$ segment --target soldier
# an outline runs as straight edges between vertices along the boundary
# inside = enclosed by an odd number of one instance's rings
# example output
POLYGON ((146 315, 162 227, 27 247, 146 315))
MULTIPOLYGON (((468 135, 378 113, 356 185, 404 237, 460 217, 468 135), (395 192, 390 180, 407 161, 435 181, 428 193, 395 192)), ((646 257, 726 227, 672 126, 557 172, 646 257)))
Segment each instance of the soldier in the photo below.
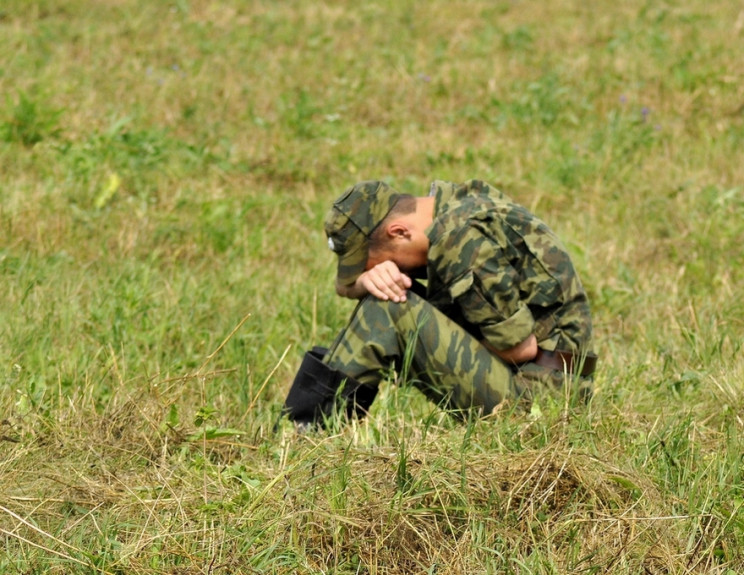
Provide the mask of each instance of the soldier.
POLYGON ((426 198, 400 194, 382 181, 368 181, 351 186, 333 205, 324 223, 329 247, 338 257, 336 288, 339 295, 360 300, 349 323, 329 349, 315 348, 306 354, 285 403, 285 413, 298 424, 320 423, 343 400, 348 414, 363 415, 373 401, 384 374, 392 368, 407 373, 411 382, 436 403, 455 411, 477 410, 485 416, 508 401, 529 401, 538 390, 561 389, 567 382, 583 399, 590 397, 596 357, 591 351, 591 317, 587 297, 565 247, 545 223, 486 182, 474 180, 459 184, 435 180, 426 198), (425 279, 425 288, 416 278, 425 279))

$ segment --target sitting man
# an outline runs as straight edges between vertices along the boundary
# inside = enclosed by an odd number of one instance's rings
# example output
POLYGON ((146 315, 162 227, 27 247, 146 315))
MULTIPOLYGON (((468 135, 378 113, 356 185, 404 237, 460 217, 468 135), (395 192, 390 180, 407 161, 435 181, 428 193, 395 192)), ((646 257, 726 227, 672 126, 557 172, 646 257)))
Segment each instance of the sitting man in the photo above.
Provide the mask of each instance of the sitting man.
POLYGON ((350 188, 334 203, 324 223, 329 247, 338 257, 336 288, 339 295, 360 300, 350 320, 328 351, 321 347, 307 352, 285 403, 285 413, 298 424, 319 423, 337 407, 339 399, 346 402, 347 413, 363 415, 374 400, 379 384, 391 367, 407 373, 413 384, 432 400, 449 409, 490 414, 506 401, 528 400, 542 389, 560 390, 566 384, 583 399, 590 397, 596 357, 591 351, 592 322, 587 297, 566 249, 545 223, 486 182, 473 180, 460 184, 435 180, 426 198, 400 194, 382 181, 362 182, 350 188), (425 279, 425 287, 415 279, 425 279))

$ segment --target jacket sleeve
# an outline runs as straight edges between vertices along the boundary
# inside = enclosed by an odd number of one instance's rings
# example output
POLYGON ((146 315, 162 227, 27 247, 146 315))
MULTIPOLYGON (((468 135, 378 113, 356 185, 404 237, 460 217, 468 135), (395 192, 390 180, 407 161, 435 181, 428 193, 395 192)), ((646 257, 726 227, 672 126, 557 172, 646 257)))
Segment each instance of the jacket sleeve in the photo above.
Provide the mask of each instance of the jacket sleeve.
MULTIPOLYGON (((450 281, 446 283, 451 301, 456 304, 468 322, 478 326, 484 338, 496 349, 502 350, 511 348, 528 338, 535 328, 535 320, 530 309, 520 296, 520 284, 518 271, 510 264, 510 247, 505 240, 486 236, 477 228, 469 227, 459 233, 456 243, 460 245, 453 251, 459 255, 449 266, 450 281)), ((455 238, 449 238, 450 249, 455 238)))

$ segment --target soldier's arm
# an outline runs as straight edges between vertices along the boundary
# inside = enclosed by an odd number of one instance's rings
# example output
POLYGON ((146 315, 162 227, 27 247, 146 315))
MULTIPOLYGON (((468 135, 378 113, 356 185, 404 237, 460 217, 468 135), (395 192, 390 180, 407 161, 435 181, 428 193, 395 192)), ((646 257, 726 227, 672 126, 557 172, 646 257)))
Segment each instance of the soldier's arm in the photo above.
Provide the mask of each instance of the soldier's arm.
POLYGON ((535 334, 531 334, 525 340, 509 349, 503 350, 496 350, 486 339, 480 342, 490 351, 504 361, 508 363, 520 364, 534 359, 537 354, 538 348, 535 334))
POLYGON ((519 286, 519 272, 511 265, 510 256, 502 249, 501 245, 475 228, 467 228, 449 236, 448 253, 440 255, 440 269, 444 271, 450 296, 468 322, 478 327, 482 336, 481 343, 493 354, 507 363, 519 364, 534 359, 538 351, 537 340, 534 334, 535 320, 528 305, 522 301, 519 286), (450 252, 458 254, 459 258, 448 258, 450 252), (461 254, 471 254, 468 259, 461 254))
POLYGON ((376 265, 359 276, 354 284, 346 285, 336 282, 336 291, 338 295, 352 299, 360 299, 368 294, 384 301, 392 301, 398 303, 406 301, 406 290, 412 286, 412 279, 400 270, 394 262, 388 260, 376 265))
POLYGON ((364 289, 356 283, 348 285, 340 283, 337 278, 335 286, 336 292, 339 296, 345 297, 351 299, 360 299, 366 295, 366 292, 362 291, 364 289))

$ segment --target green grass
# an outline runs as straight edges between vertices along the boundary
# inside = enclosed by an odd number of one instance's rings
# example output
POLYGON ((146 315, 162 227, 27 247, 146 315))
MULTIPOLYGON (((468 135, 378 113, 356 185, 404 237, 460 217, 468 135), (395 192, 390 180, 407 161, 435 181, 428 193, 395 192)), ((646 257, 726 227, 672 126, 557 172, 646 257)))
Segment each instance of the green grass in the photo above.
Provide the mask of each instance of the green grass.
POLYGON ((536 573, 744 573, 744 359, 744 183, 743 11, 734 1, 541 2, 275 1, 6 0, 0 7, 0 485, 0 573, 536 573), (495 184, 548 221, 567 243, 592 300, 600 365, 596 397, 588 408, 546 398, 530 414, 506 413, 485 421, 455 421, 406 386, 385 385, 369 419, 298 437, 285 422, 273 430, 282 401, 305 349, 330 342, 354 306, 333 294, 334 262, 322 235, 322 219, 330 202, 347 186, 361 179, 385 179, 408 193, 422 194, 432 179, 464 180, 475 176, 495 184))

